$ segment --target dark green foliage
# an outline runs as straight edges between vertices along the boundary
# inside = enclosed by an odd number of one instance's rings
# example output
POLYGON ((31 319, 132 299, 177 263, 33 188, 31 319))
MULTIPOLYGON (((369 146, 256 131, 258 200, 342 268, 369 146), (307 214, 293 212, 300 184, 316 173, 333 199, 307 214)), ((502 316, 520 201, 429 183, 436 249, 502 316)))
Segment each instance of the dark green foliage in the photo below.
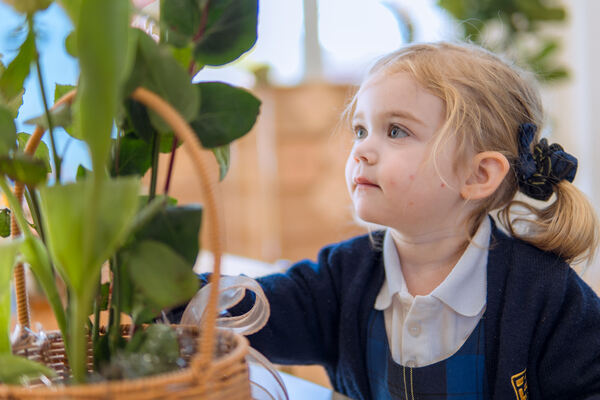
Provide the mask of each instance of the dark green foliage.
MULTIPOLYGON (((32 217, 40 236, 32 235, 19 203, 8 197, 24 237, 22 242, 9 238, 1 255, 5 279, 1 283, 0 322, 10 319, 9 286, 12 266, 17 256, 29 263, 41 284, 57 317, 64 340, 74 381, 83 383, 87 378, 87 334, 91 333, 96 372, 103 371, 108 378, 134 378, 182 367, 175 331, 164 325, 153 325, 144 330, 139 324, 150 323, 164 309, 185 303, 198 291, 198 280, 192 269, 200 247, 198 239, 202 218, 202 208, 198 206, 175 207, 166 188, 162 193, 156 184, 159 152, 175 152, 181 143, 175 139, 173 128, 157 113, 129 97, 140 86, 161 97, 192 126, 203 145, 213 151, 219 163, 221 180, 229 169, 231 143, 249 132, 257 118, 261 102, 248 92, 222 83, 191 84, 192 75, 205 65, 221 65, 237 59, 255 44, 258 6, 257 0, 170 0, 161 2, 161 42, 157 43, 142 31, 130 27, 131 5, 125 0, 63 0, 61 4, 76 28, 65 40, 66 49, 79 61, 80 74, 74 102, 57 107, 44 103, 44 112, 27 122, 46 128, 63 127, 73 140, 84 141, 90 153, 91 169, 78 166, 75 182, 61 182, 60 169, 62 155, 57 154, 51 131, 50 140, 56 176, 51 185, 45 184, 51 167, 48 147, 42 142, 32 157, 23 153, 30 135, 16 132, 14 121, 23 99, 25 78, 37 77, 40 89, 45 87, 36 48, 35 12, 51 0, 34 0, 27 16, 28 33, 15 59, 6 67, 0 62, 0 184, 5 192, 10 192, 8 178, 27 184, 32 217), (123 338, 120 331, 121 313, 130 314, 136 334, 129 340, 123 338), (151 170, 149 196, 140 196, 139 178, 151 170), (68 304, 63 306, 56 287, 57 276, 66 284, 68 304), (109 319, 105 334, 100 334, 98 313, 108 309, 109 319), (100 283, 102 265, 108 262, 111 272, 110 282, 100 283)), ((11 358, 8 329, 0 330, 0 380, 11 383, 46 370, 11 358)), ((9 236, 11 211, 0 209, 0 235, 9 236)), ((75 88, 69 85, 56 84, 54 102, 75 88)))
POLYGON ((261 102, 255 97, 244 89, 238 88, 219 82, 206 82, 195 85, 201 96, 202 101, 196 117, 191 124, 203 146, 210 148, 226 145, 246 134, 253 126, 257 118, 261 102))
POLYGON ((47 166, 43 161, 24 154, 17 154, 12 157, 0 157, 0 174, 4 174, 12 179, 31 186, 35 186, 46 181, 47 177, 47 166))
POLYGON ((464 38, 488 47, 494 52, 509 53, 520 63, 536 73, 539 79, 543 81, 553 81, 568 77, 568 71, 563 67, 557 64, 555 57, 561 45, 560 39, 539 33, 539 29, 543 23, 551 22, 558 23, 565 21, 567 16, 564 8, 558 3, 554 6, 542 0, 438 0, 438 5, 445 9, 460 22, 464 30, 464 38), (493 43, 483 38, 487 28, 498 22, 505 33, 498 43, 493 43), (527 40, 528 46, 520 45, 527 40))

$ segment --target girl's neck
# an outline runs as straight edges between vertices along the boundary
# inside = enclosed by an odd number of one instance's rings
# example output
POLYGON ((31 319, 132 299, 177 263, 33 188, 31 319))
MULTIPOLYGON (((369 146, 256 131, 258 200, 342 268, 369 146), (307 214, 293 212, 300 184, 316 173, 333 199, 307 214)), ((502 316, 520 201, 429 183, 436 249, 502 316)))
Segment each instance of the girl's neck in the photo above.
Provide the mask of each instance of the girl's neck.
POLYGON ((410 237, 392 229, 391 234, 398 252, 403 275, 409 292, 412 296, 429 294, 444 281, 460 258, 468 245, 468 237, 466 231, 462 229, 451 231, 439 231, 410 237))

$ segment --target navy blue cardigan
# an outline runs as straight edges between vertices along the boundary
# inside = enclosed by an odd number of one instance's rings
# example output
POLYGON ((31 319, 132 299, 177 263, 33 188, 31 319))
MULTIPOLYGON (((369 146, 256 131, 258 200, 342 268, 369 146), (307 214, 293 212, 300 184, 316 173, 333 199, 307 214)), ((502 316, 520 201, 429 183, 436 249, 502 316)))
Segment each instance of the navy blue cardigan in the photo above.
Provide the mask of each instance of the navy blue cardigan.
MULTIPOLYGON (((600 399, 600 300, 566 263, 557 257, 504 234, 494 226, 491 234, 487 279, 487 307, 484 314, 487 391, 491 399, 519 399, 517 392, 527 384, 529 399, 600 399)), ((374 248, 369 236, 361 236, 320 250, 317 262, 306 260, 297 263, 284 274, 276 274, 258 279, 270 302, 271 314, 268 324, 259 332, 249 337, 250 344, 274 362, 285 364, 319 364, 324 366, 336 391, 357 399, 370 399, 370 393, 365 360, 368 318, 384 279, 382 252, 374 248)), ((243 303, 231 310, 235 315, 247 309, 253 300, 248 295, 243 303)))

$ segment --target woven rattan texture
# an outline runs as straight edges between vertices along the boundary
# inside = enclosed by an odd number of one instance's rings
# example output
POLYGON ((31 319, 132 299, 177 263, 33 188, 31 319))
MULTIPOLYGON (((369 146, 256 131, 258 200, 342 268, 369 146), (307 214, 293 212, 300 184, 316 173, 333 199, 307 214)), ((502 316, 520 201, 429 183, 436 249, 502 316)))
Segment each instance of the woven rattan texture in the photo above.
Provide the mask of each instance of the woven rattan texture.
MULTIPOLYGON (((134 400, 175 399, 247 399, 251 398, 247 365, 245 359, 248 349, 248 342, 244 337, 219 329, 216 336, 214 360, 204 366, 194 348, 191 353, 181 355, 188 363, 189 367, 173 372, 134 380, 105 382, 71 386, 65 385, 70 376, 63 342, 59 332, 48 332, 46 339, 38 343, 30 337, 26 338, 14 348, 15 353, 42 363, 56 371, 58 375, 49 386, 40 381, 30 382, 29 386, 20 386, 0 385, 0 399, 130 399, 134 400)), ((179 326, 177 328, 181 340, 190 338, 197 339, 199 334, 197 327, 179 326)), ((124 333, 126 337, 129 326, 123 326, 124 333)), ((91 371, 92 360, 90 351, 89 363, 91 371)))

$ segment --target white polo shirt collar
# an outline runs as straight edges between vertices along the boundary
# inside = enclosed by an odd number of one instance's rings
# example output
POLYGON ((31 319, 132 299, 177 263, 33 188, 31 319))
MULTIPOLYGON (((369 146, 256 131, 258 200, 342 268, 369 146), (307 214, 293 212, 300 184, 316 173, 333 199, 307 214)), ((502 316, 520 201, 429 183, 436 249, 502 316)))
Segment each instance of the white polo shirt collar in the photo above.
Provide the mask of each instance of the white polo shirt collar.
MULTIPOLYGON (((445 280, 427 296, 436 298, 458 313, 464 316, 475 316, 480 313, 486 303, 487 283, 487 261, 489 241, 491 230, 491 223, 489 218, 485 218, 476 233, 473 239, 455 266, 445 280)), ((386 279, 376 299, 375 306, 377 310, 387 309, 391 304, 393 296, 397 294, 402 298, 410 296, 403 276, 397 250, 389 229, 385 234, 383 246, 383 257, 386 279)))

